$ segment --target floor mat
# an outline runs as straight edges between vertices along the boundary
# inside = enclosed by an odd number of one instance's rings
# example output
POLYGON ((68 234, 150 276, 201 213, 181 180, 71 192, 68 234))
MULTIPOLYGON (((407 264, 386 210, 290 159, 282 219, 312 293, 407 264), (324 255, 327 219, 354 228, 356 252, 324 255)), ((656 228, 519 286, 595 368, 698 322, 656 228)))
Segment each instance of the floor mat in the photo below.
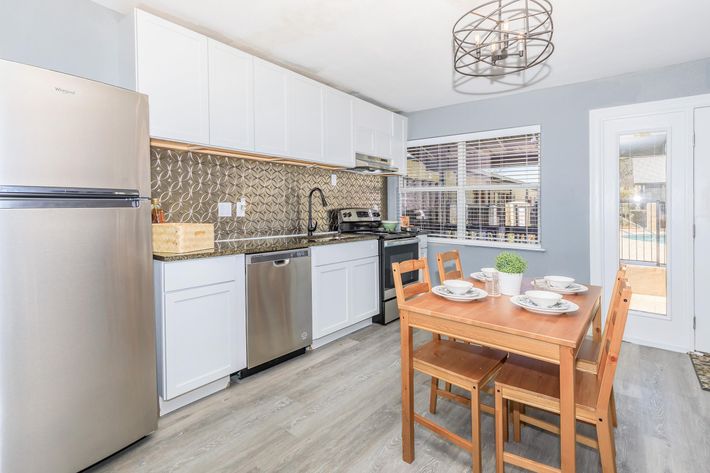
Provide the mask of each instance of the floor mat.
POLYGON ((689 354, 694 368, 702 389, 710 392, 710 354, 696 352, 689 354))

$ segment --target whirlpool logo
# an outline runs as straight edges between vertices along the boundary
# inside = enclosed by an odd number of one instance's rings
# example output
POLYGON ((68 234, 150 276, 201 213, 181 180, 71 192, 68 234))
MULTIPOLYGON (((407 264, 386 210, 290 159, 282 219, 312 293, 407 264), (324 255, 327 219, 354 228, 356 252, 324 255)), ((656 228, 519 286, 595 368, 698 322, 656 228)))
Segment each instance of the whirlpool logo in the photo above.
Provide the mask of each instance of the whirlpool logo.
POLYGON ((77 91, 71 90, 66 89, 56 86, 55 85, 54 90, 57 92, 61 94, 68 95, 75 95, 77 91))

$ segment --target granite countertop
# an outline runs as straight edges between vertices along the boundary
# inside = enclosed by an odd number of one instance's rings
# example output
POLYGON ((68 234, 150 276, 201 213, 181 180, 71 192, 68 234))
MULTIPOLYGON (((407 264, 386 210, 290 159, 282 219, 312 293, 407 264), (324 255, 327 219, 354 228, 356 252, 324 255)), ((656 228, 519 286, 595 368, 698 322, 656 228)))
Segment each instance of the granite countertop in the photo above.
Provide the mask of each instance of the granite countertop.
POLYGON ((272 237, 224 242, 216 242, 214 249, 197 251, 185 253, 153 253, 153 259, 166 262, 241 254, 249 254, 269 252, 312 247, 317 246, 376 239, 378 235, 368 234, 338 234, 336 238, 328 238, 336 235, 322 234, 310 239, 303 235, 283 237, 272 237))

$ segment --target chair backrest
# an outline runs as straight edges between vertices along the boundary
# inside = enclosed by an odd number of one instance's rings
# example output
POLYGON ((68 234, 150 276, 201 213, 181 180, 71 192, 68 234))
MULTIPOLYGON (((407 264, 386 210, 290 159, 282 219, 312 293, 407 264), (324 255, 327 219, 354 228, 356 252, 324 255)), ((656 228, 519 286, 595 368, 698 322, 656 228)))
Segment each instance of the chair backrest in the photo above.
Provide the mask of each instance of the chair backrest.
POLYGON ((456 279, 462 279, 464 277, 459 254, 458 250, 453 250, 437 254, 437 263, 439 278, 442 283, 447 280, 456 279), (451 271, 446 272, 446 266, 450 261, 454 261, 455 268, 451 271))
MULTIPOLYGON (((622 282, 626 279, 626 273, 627 269, 626 266, 621 266, 617 272, 607 312, 607 317, 603 329, 602 340, 606 338, 608 328, 610 319, 613 312, 612 310, 617 304, 622 282)), ((599 366, 603 355, 603 350, 599 349, 597 354, 596 365, 599 366)))
POLYGON ((623 279, 619 285, 614 306, 609 308, 610 312, 607 322, 608 326, 605 330, 600 349, 601 358, 597 374, 597 378, 600 384, 597 402, 597 412, 604 415, 608 412, 610 397, 626 324, 631 300, 632 292, 627 280, 623 279))
POLYGON ((421 259, 409 260, 392 264, 393 277, 398 305, 402 304, 406 300, 416 295, 429 292, 431 287, 428 264, 426 258, 419 258, 421 259), (402 274, 423 270, 423 282, 417 282, 404 286, 402 282, 402 274))

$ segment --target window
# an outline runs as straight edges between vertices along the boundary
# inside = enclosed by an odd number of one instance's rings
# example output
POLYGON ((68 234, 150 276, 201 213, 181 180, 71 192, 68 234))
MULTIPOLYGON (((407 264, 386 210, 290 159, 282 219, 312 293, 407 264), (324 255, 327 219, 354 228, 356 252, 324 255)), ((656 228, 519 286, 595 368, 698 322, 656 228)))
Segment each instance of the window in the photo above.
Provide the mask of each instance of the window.
POLYGON ((528 127, 420 140, 409 142, 407 161, 407 175, 400 179, 400 214, 409 216, 412 225, 419 227, 432 238, 452 239, 488 246, 505 246, 527 248, 540 246, 540 127, 528 127))

